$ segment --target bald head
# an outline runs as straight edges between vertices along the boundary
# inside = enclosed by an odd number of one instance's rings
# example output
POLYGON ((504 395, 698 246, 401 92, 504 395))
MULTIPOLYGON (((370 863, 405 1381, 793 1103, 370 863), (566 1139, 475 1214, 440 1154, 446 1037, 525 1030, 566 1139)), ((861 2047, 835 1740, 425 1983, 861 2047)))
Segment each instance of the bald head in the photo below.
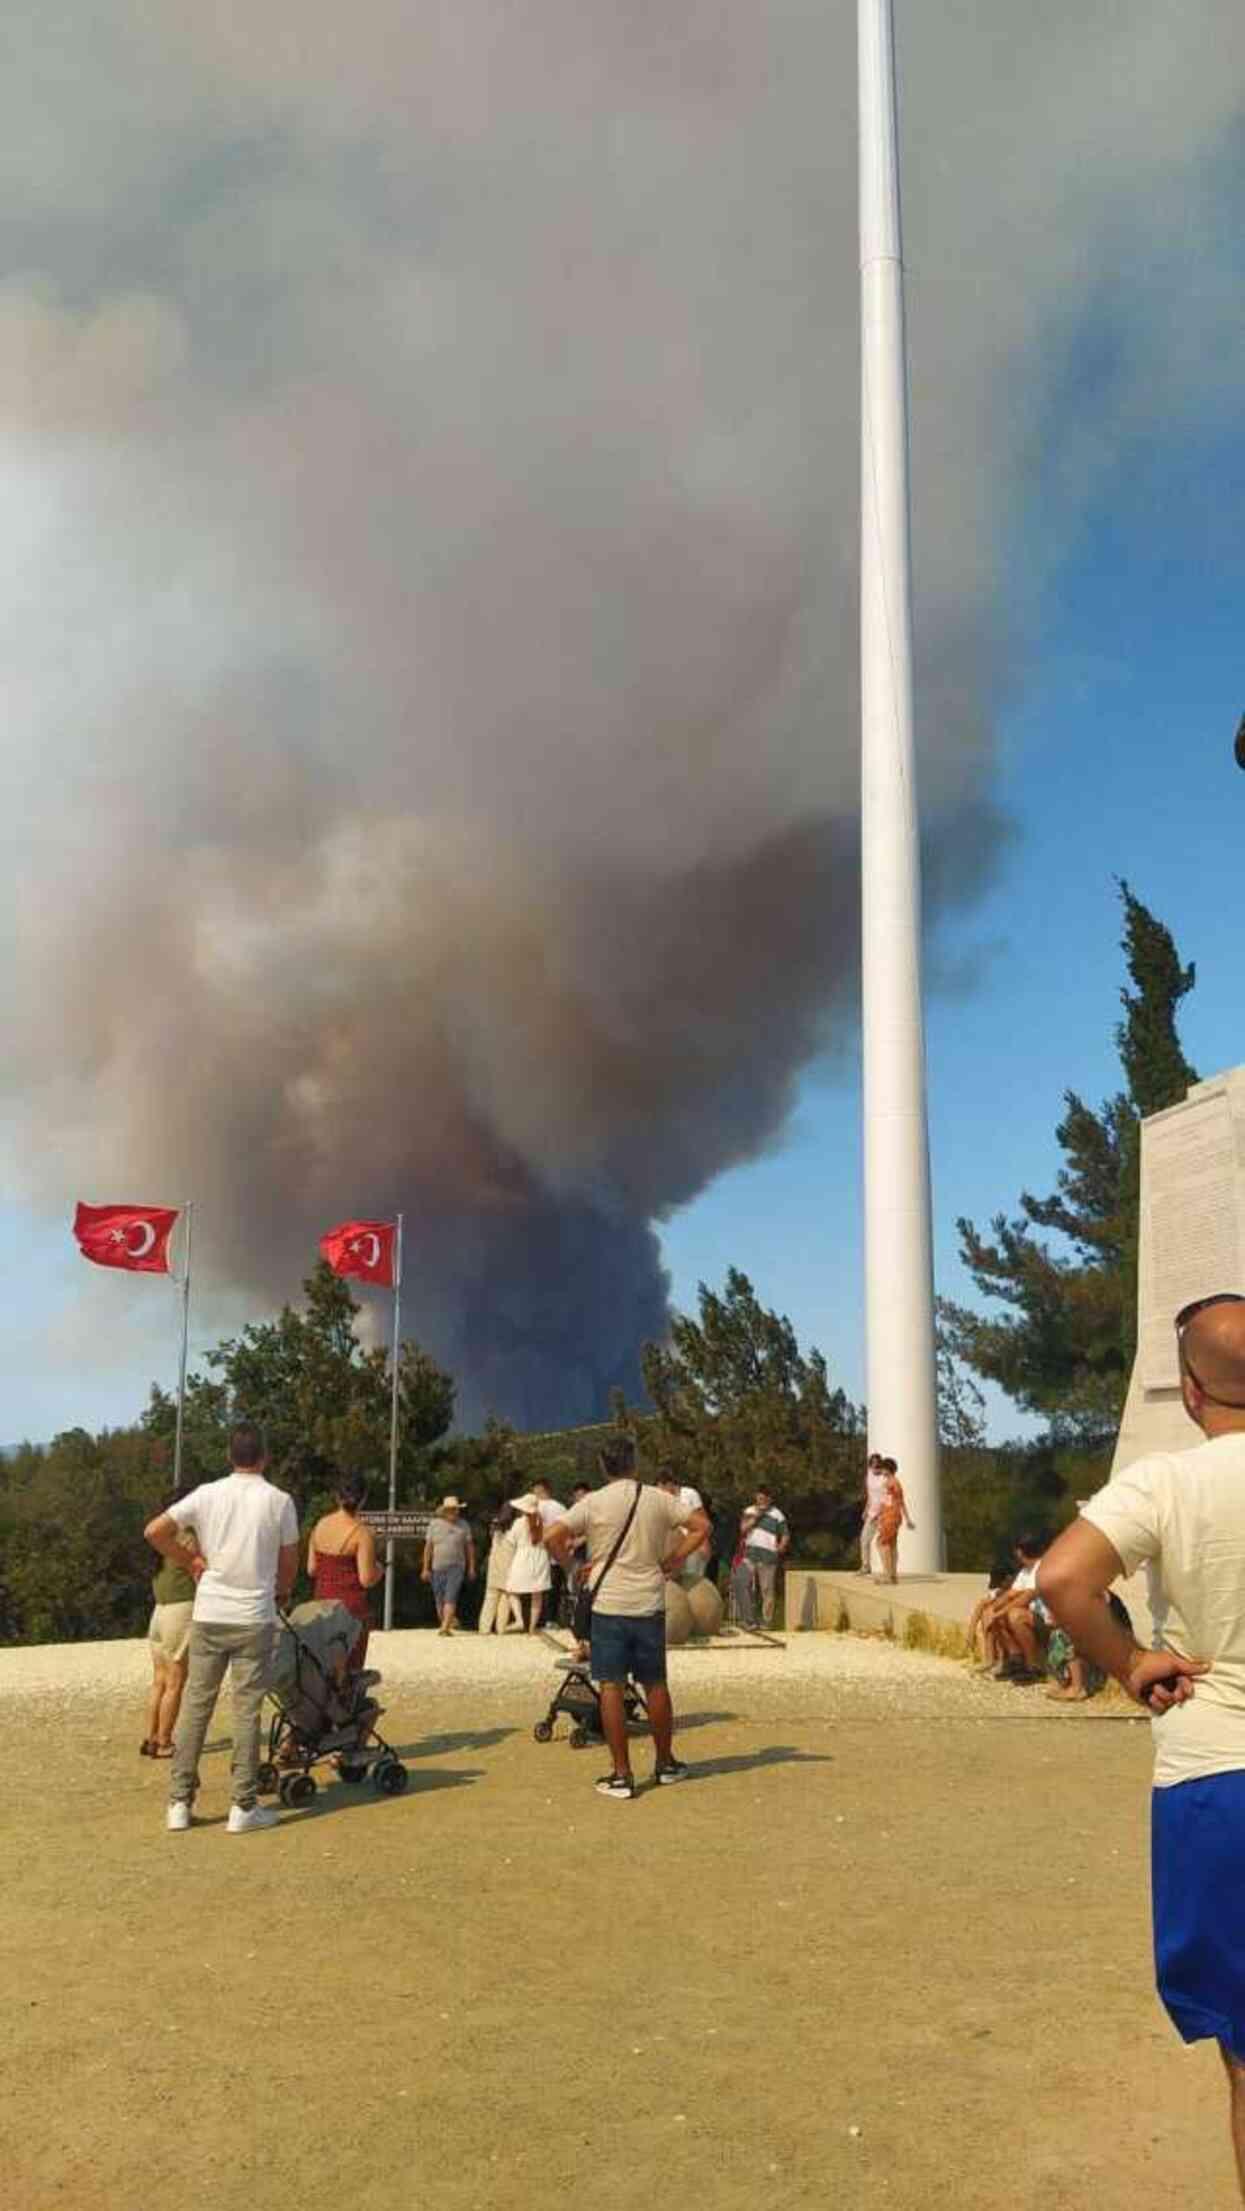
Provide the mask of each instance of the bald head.
POLYGON ((1245 1302, 1211 1305, 1193 1316, 1181 1338, 1185 1404, 1192 1418, 1208 1433, 1245 1428, 1245 1302))

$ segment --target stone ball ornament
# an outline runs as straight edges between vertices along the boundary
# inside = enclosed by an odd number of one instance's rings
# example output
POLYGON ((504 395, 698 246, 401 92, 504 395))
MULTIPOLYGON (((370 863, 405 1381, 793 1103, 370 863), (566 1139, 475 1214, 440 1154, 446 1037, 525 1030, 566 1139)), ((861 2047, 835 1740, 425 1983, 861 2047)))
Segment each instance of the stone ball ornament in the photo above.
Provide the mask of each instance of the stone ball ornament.
POLYGON ((686 1592, 688 1605, 692 1620, 692 1634, 709 1638, 721 1632, 724 1613, 722 1596, 714 1583, 702 1578, 686 1592))
POLYGON ((689 1639, 693 1630, 693 1617, 688 1595, 676 1582, 667 1580, 665 1588, 666 1638, 668 1646, 684 1645, 689 1639))

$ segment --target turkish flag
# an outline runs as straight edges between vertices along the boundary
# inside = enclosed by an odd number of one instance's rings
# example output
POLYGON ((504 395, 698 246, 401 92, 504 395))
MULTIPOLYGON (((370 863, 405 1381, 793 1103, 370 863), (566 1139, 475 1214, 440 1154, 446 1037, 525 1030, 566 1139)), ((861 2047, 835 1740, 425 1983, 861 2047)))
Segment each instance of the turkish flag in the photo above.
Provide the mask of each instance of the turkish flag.
POLYGON ((338 1276, 356 1276, 368 1282, 387 1287, 394 1287, 394 1268, 396 1224, 391 1222, 358 1220, 342 1223, 322 1235, 319 1247, 322 1255, 338 1276))
POLYGON ((168 1247, 171 1232, 179 1217, 179 1209, 132 1205, 92 1205, 77 1203, 72 1230, 84 1257, 99 1265, 133 1271, 172 1273, 168 1247))

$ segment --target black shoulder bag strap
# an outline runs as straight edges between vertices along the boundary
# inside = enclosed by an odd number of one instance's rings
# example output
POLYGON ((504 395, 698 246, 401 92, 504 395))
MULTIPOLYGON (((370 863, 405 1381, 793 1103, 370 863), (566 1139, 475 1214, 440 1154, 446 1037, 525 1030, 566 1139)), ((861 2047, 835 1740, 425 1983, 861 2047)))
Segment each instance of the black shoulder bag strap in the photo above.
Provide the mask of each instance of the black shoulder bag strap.
POLYGON ((634 1521, 643 1485, 637 1479, 634 1495, 625 1521, 606 1559, 605 1564, 593 1585, 584 1592, 587 1600, 585 1611, 590 1619, 592 1608, 603 1584, 618 1555, 634 1521))

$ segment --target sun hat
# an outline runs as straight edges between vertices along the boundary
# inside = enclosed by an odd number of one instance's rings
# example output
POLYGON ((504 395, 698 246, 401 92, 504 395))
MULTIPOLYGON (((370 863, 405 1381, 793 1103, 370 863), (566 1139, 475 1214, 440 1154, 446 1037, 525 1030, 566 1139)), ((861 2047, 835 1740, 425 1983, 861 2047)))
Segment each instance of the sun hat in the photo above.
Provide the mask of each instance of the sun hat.
POLYGON ((527 1492, 511 1501, 512 1507, 516 1512, 533 1513, 538 1509, 538 1501, 532 1493, 527 1492))
POLYGON ((442 1499, 440 1511, 461 1509, 461 1502, 456 1495, 450 1494, 442 1499))

